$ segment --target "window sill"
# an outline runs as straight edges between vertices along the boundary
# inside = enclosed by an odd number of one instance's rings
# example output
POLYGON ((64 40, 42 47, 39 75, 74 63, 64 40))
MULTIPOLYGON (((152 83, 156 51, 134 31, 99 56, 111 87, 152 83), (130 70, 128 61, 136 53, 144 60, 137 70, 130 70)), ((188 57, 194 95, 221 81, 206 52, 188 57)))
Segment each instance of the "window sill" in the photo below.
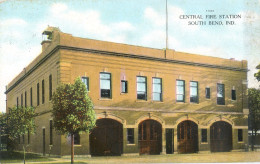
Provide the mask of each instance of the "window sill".
POLYGON ((184 102, 176 102, 176 104, 187 104, 184 102))
POLYGON ((155 103, 165 103, 162 101, 155 101, 153 100, 150 102, 155 103))
POLYGON ((208 142, 201 142, 201 144, 208 144, 208 142))
POLYGON ((124 93, 121 92, 120 95, 126 95, 127 93, 128 92, 124 93))
POLYGON ((75 145, 74 143, 74 147, 81 147, 83 145, 75 145))
POLYGON ((218 104, 215 106, 220 106, 223 107, 227 105, 222 105, 218 104))
POLYGON ((127 146, 135 146, 137 144, 127 144, 127 146))
POLYGON ((190 102, 191 105, 199 105, 199 103, 196 103, 190 102))
POLYGON ((146 100, 137 100, 134 102, 149 102, 146 100))
POLYGON ((243 144, 245 142, 243 141, 238 141, 239 144, 243 144))
POLYGON ((114 99, 110 98, 100 98, 97 100, 104 101, 112 101, 114 99))

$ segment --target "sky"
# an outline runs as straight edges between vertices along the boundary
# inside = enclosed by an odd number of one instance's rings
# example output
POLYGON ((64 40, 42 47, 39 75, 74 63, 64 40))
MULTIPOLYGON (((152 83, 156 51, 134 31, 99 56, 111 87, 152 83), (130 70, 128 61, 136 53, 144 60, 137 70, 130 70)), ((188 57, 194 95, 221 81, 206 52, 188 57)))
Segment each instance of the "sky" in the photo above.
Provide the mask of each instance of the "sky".
MULTIPOLYGON (((6 106, 5 86, 17 75, 36 57, 41 53, 42 32, 46 29, 48 25, 58 27, 62 32, 69 33, 75 36, 86 38, 129 44, 161 49, 166 48, 166 20, 166 0, 80 0, 76 1, 68 0, 0 0, 0 107, 0 111, 5 112, 6 106)), ((168 0, 168 48, 178 51, 224 58, 228 59, 233 58, 236 60, 248 60, 248 86, 258 88, 260 83, 256 81, 253 75, 257 70, 255 68, 260 62, 260 0, 180 0, 168 0), (210 19, 205 15, 216 15, 216 18, 210 19), (220 15, 224 15, 224 19, 219 18, 220 15), (225 23, 229 20, 229 26, 225 23), (196 16, 194 20, 191 15, 196 16), (201 15, 202 19, 197 18, 201 15)))

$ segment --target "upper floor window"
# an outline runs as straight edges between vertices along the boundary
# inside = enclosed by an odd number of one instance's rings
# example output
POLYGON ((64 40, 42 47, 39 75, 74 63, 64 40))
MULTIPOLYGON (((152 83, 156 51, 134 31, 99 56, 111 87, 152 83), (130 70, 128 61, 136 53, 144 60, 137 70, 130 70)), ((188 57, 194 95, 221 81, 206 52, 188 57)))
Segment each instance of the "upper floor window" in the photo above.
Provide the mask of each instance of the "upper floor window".
POLYGON ((153 90, 153 100, 156 101, 162 101, 162 79, 160 78, 152 78, 153 90))
POLYGON ((40 90, 39 86, 40 88, 39 83, 37 83, 37 106, 39 106, 40 102, 40 96, 39 93, 40 95, 39 91, 40 93, 39 89, 40 90))
POLYGON ((100 94, 102 98, 111 98, 111 74, 109 73, 100 73, 100 94))
POLYGON ((32 108, 33 104, 33 96, 32 93, 33 95, 32 89, 31 87, 30 90, 30 105, 32 108))
POLYGON ((232 89, 231 94, 232 100, 236 100, 236 90, 234 89, 232 89))
POLYGON ((224 84, 217 84, 217 104, 220 105, 225 105, 225 89, 224 84))
POLYGON ((45 91, 44 80, 42 80, 42 104, 44 104, 45 100, 45 91))
POLYGON ((128 91, 127 85, 127 81, 123 80, 121 80, 121 93, 127 93, 128 91))
POLYGON ((176 101, 179 102, 185 102, 185 81, 183 80, 176 80, 176 101))
POLYGON ((23 94, 21 94, 21 106, 23 106, 23 94))
POLYGON ((19 98, 17 96, 16 105, 18 109, 19 103, 19 98))
POLYGON ((146 77, 138 76, 137 77, 137 99, 142 100, 147 100, 147 86, 146 77))
POLYGON ((49 100, 53 99, 52 98, 52 75, 49 75, 49 100))
POLYGON ((194 103, 198 103, 198 82, 192 81, 190 83, 190 102, 194 103))
POLYGON ((88 92, 89 90, 89 78, 87 77, 82 77, 82 81, 85 85, 88 92))
POLYGON ((206 99, 210 99, 210 88, 205 88, 205 95, 206 99))
POLYGON ((25 90, 25 107, 27 107, 27 92, 25 90))

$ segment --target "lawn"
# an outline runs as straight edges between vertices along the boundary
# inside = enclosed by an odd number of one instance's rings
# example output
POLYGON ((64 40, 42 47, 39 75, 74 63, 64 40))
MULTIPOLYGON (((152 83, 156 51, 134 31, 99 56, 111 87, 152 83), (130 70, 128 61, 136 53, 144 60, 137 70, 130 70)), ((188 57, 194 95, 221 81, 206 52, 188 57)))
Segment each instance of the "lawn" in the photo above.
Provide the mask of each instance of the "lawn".
MULTIPOLYGON (((24 157, 23 153, 19 152, 0 151, 0 163, 22 162, 24 157)), ((46 157, 41 156, 37 154, 30 153, 26 153, 26 161, 31 162, 49 161, 53 161, 53 160, 46 157)))

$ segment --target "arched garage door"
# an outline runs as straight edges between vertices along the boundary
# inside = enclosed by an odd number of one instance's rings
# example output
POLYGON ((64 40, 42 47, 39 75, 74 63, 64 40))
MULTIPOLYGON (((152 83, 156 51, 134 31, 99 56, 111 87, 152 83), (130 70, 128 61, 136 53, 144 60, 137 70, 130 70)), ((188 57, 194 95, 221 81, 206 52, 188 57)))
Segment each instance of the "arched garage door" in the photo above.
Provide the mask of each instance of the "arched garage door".
POLYGON ((92 131, 90 134, 90 152, 92 156, 112 156, 121 155, 123 150, 123 128, 122 124, 117 121, 110 119, 104 118, 106 119, 101 119, 97 120, 96 125, 96 126, 92 131))
POLYGON ((196 153, 198 150, 198 125, 192 121, 188 120, 182 122, 178 125, 177 130, 178 148, 178 153, 196 153))
POLYGON ((138 133, 139 147, 139 153, 142 154, 160 154, 160 153, 162 149, 162 127, 160 123, 154 120, 148 119, 150 120, 146 120, 140 123, 138 128, 139 134, 138 133))
POLYGON ((227 152, 232 150, 232 126, 228 123, 223 121, 219 121, 214 123, 213 123, 211 127, 210 128, 210 142, 211 152, 227 152))

